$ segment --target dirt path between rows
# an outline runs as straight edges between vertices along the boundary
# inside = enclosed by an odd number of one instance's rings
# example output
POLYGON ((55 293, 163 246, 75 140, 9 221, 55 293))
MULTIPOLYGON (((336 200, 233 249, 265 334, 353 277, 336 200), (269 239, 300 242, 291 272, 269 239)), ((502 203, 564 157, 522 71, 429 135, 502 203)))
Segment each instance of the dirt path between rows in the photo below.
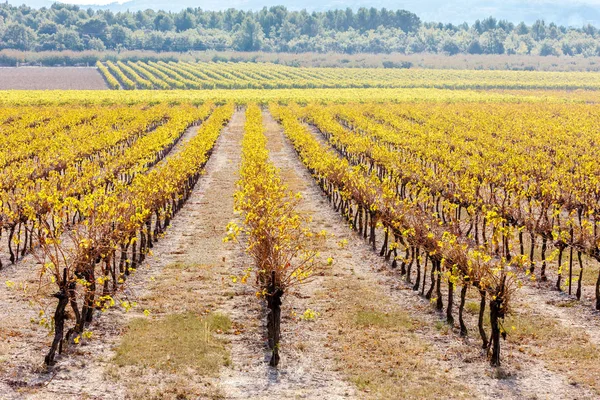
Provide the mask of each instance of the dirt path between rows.
POLYGON ((577 301, 574 296, 570 296, 565 292, 560 292, 550 285, 540 284, 534 284, 530 285, 524 285, 519 292, 519 297, 522 303, 535 304, 536 311, 548 318, 552 320, 557 321, 566 329, 580 332, 588 337, 589 341, 595 345, 600 346, 600 312, 594 309, 591 304, 591 300, 587 304, 577 301))
MULTIPOLYGON (((236 189, 241 151, 241 141, 243 134, 244 110, 237 110, 229 123, 223 130, 218 140, 202 177, 182 210, 176 217, 167 231, 167 236, 156 245, 150 263, 152 279, 145 285, 141 285, 135 297, 141 299, 141 309, 150 309, 155 319, 179 313, 192 313, 202 316, 214 312, 227 314, 228 303, 238 303, 242 301, 235 295, 240 286, 232 283, 230 277, 235 267, 243 262, 243 252, 240 246, 222 242, 228 222, 236 218, 233 211, 233 195, 236 189)), ((216 377, 192 373, 181 375, 147 368, 127 367, 122 371, 120 381, 125 385, 127 394, 133 398, 174 398, 180 395, 189 398, 221 398, 225 390, 216 377)), ((236 330, 242 329, 231 315, 236 330)))
MULTIPOLYGON (((298 318, 308 309, 323 309, 327 307, 327 303, 315 301, 315 293, 320 290, 322 278, 302 287, 302 298, 285 296, 282 311, 282 340, 280 353, 281 361, 278 369, 269 368, 268 361, 270 356, 265 345, 265 313, 250 288, 239 290, 246 290, 246 304, 235 304, 236 308, 229 308, 226 312, 245 329, 244 333, 233 339, 232 346, 233 369, 224 371, 221 383, 228 399, 291 399, 295 398, 312 399, 322 398, 331 399, 347 398, 355 393, 353 387, 343 380, 332 360, 332 355, 328 348, 327 332, 314 322, 298 318)), ((281 136, 277 125, 266 124, 266 132, 271 159, 277 167, 282 168, 282 177, 296 191, 304 188, 303 183, 298 181, 288 182, 290 174, 294 174, 295 165, 289 163, 289 155, 281 145, 281 136)), ((315 208, 311 201, 304 201, 302 211, 306 212, 315 208)))

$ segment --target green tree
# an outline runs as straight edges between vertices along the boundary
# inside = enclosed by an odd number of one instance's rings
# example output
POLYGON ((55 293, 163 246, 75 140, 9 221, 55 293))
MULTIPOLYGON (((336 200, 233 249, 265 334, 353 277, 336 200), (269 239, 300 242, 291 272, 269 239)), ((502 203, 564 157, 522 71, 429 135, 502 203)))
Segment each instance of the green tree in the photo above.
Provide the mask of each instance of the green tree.
POLYGON ((314 13, 308 17, 305 21, 303 25, 301 30, 302 34, 306 35, 310 37, 314 37, 318 35, 321 31, 321 23, 317 16, 314 13))
POLYGON ((556 24, 552 23, 551 22, 548 26, 547 33, 547 37, 550 39, 555 40, 559 38, 560 32, 556 24))
POLYGON ((551 41, 547 40, 545 40, 540 46, 539 51, 539 55, 544 56, 558 55, 557 51, 554 47, 551 41))
POLYGON ((279 31, 279 36, 282 41, 286 42, 292 40, 296 38, 300 35, 300 32, 296 25, 286 19, 283 23, 279 31))
POLYGON ((497 28, 497 20, 491 16, 481 21, 481 24, 482 32, 486 32, 497 28))
POLYGON ((213 13, 212 13, 208 21, 208 27, 212 29, 222 29, 223 27, 223 23, 222 18, 219 14, 213 13))
POLYGON ((83 43, 79 35, 75 30, 69 29, 63 29, 56 33, 56 41, 58 45, 60 50, 65 50, 80 51, 84 49, 83 43))
POLYGON ((480 36, 480 43, 484 53, 489 54, 504 54, 504 41, 506 38, 505 32, 501 29, 494 29, 486 32, 480 36))
POLYGON ((260 25, 260 24, 250 17, 246 17, 242 23, 238 32, 234 40, 234 48, 241 51, 255 51, 260 49, 264 38, 264 34, 260 25))
POLYGON ((21 50, 31 50, 33 47, 37 38, 36 33, 30 28, 20 24, 16 23, 11 23, 6 29, 4 33, 2 38, 4 42, 7 47, 16 49, 21 50))
POLYGON ((103 41, 97 38, 91 38, 91 39, 87 41, 86 48, 86 49, 90 50, 101 51, 105 51, 106 47, 103 41))
POLYGON ((109 37, 107 45, 111 48, 129 48, 130 42, 131 32, 128 28, 122 27, 118 25, 113 25, 109 30, 109 37))
POLYGON ((529 29, 524 22, 520 22, 516 27, 515 30, 518 35, 526 35, 529 33, 529 29))
POLYGON ((136 11, 134 19, 135 20, 137 29, 149 29, 154 28, 153 20, 148 13, 140 11, 136 11))
POLYGON ((36 47, 36 51, 50 51, 59 50, 59 48, 58 44, 56 40, 56 35, 54 34, 43 34, 38 36, 38 43, 36 47))
POLYGON ((66 26, 68 27, 76 23, 79 19, 76 13, 75 13, 70 10, 65 8, 62 8, 54 13, 54 22, 60 25, 66 26))
POLYGON ((154 31, 149 34, 146 41, 144 43, 144 49, 149 50, 159 51, 163 51, 163 47, 165 43, 165 37, 163 33, 158 31, 154 31))
POLYGON ((562 42, 561 45, 561 52, 565 55, 569 56, 573 56, 573 49, 569 43, 567 42, 562 42))
POLYGON ((162 13, 160 13, 155 17, 154 22, 154 26, 156 30, 164 32, 170 31, 174 30, 175 26, 173 19, 169 15, 162 13))
POLYGON ((196 19, 192 13, 186 10, 176 16, 174 23, 177 30, 179 32, 185 31, 190 29, 194 29, 196 26, 196 19))
POLYGON ((453 39, 448 37, 443 40, 441 44, 441 51, 449 55, 453 55, 459 53, 460 49, 458 45, 453 39))
POLYGON ((416 32, 419 28, 421 26, 421 22, 419 18, 416 14, 403 10, 398 10, 395 14, 395 19, 394 17, 396 27, 402 29, 405 33, 412 32, 416 32))
POLYGON ((44 34, 51 35, 57 33, 58 29, 58 25, 51 21, 46 21, 40 25, 37 32, 39 34, 44 34))
POLYGON ((474 39, 469 45, 467 48, 467 53, 472 54, 482 54, 483 52, 483 50, 478 40, 476 39, 474 39))
POLYGON ((362 31, 367 30, 369 19, 369 12, 367 8, 361 7, 358 11, 356 17, 356 22, 357 26, 354 28, 357 28, 362 31))
POLYGON ((108 26, 107 22, 105 20, 98 18, 93 18, 79 24, 79 31, 83 36, 87 36, 91 38, 99 38, 104 40, 106 37, 108 26))
POLYGON ((593 25, 589 24, 587 24, 582 28, 582 32, 583 32, 587 35, 594 37, 597 33, 598 31, 593 25))
POLYGON ((544 40, 546 36, 546 26, 544 21, 542 20, 538 20, 532 25, 531 30, 531 35, 534 40, 539 41, 544 40))

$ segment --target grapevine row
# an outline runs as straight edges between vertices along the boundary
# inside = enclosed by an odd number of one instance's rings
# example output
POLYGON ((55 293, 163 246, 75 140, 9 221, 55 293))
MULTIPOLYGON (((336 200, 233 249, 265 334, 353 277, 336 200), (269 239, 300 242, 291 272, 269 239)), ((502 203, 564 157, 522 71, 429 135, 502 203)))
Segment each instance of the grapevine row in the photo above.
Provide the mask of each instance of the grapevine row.
POLYGON ((502 331, 500 321, 508 310, 510 297, 517 284, 511 266, 501 259, 490 257, 480 246, 472 246, 461 236, 446 230, 435 215, 416 206, 413 202, 398 199, 389 181, 379 179, 375 174, 366 173, 360 168, 352 168, 346 159, 338 157, 318 141, 298 120, 300 113, 272 104, 271 111, 283 126, 285 134, 290 138, 300 157, 338 211, 351 221, 352 227, 369 240, 375 250, 377 228, 382 227, 386 236, 380 254, 389 260, 392 255, 397 259, 397 250, 401 244, 411 251, 410 266, 416 261, 417 274, 416 291, 420 286, 419 277, 423 277, 423 293, 425 289, 426 272, 421 273, 419 252, 423 252, 427 260, 431 262, 430 287, 426 296, 432 297, 435 289, 436 306, 440 311, 443 307, 441 287, 442 279, 446 280, 448 285, 448 295, 446 311, 448 322, 453 324, 453 291, 456 284, 462 285, 459 318, 462 334, 466 334, 466 327, 463 318, 464 301, 468 287, 475 287, 480 292, 482 306, 478 324, 484 347, 492 346, 491 363, 497 366, 500 362, 500 335, 502 331), (492 331, 490 344, 483 328, 483 315, 486 298, 489 294, 490 320, 492 331), (388 239, 389 235, 393 237, 392 244, 388 239))
POLYGON ((249 104, 246 111, 245 133, 242 143, 242 159, 240 170, 239 190, 235 194, 235 209, 243 215, 243 224, 239 227, 234 223, 229 223, 227 241, 243 236, 246 252, 253 258, 253 267, 246 270, 241 281, 246 282, 250 274, 254 272, 258 299, 266 300, 268 310, 267 323, 269 346, 272 351, 270 366, 277 366, 279 360, 281 310, 282 298, 292 287, 305 282, 314 275, 316 253, 309 247, 313 233, 305 227, 308 221, 306 217, 301 216, 296 210, 300 197, 291 193, 283 183, 278 169, 270 162, 262 120, 261 111, 257 105, 249 104))
MULTIPOLYGON (((392 158, 396 165, 396 179, 407 179, 414 184, 423 184, 435 194, 441 195, 460 210, 463 206, 467 210, 469 233, 474 229, 474 240, 478 241, 478 223, 482 222, 481 231, 484 236, 488 220, 500 218, 503 229, 503 244, 505 257, 511 258, 511 250, 517 241, 521 256, 525 256, 523 232, 530 232, 530 250, 528 255, 529 273, 534 273, 536 262, 534 258, 536 237, 541 237, 541 279, 546 281, 546 252, 549 243, 556 248, 558 261, 556 289, 561 290, 562 262, 565 249, 570 249, 568 291, 571 295, 573 263, 573 251, 577 251, 577 256, 580 266, 576 297, 580 299, 583 268, 581 253, 600 261, 595 213, 598 208, 590 196, 586 196, 592 186, 595 173, 591 172, 576 177, 573 171, 580 175, 581 165, 569 166, 569 162, 551 162, 557 166, 545 166, 546 160, 536 163, 537 173, 529 170, 529 165, 519 168, 514 161, 530 157, 530 153, 519 154, 513 150, 507 151, 512 162, 510 168, 496 167, 507 172, 490 177, 483 168, 488 158, 500 153, 489 145, 480 145, 479 154, 485 158, 481 161, 466 154, 463 149, 450 152, 423 151, 424 143, 412 145, 412 149, 406 150, 407 145, 411 145, 405 134, 396 134, 343 110, 338 110, 344 121, 351 121, 351 127, 378 142, 389 145, 388 151, 401 152, 392 158), (472 160, 467 167, 455 167, 455 160, 472 160)), ((596 284, 596 308, 600 307, 600 274, 596 284)), ((580 154, 581 149, 572 149, 562 146, 561 152, 580 154)), ((441 145, 442 149, 460 145, 460 137, 448 145, 441 145)), ((384 166, 389 174, 394 178, 394 171, 384 166)), ((585 154, 582 158, 572 154, 573 159, 585 160, 585 154)), ((529 149, 535 146, 534 142, 525 146, 529 149)), ((534 153, 543 153, 542 149, 536 149, 534 153)))
POLYGON ((118 81, 111 73, 107 67, 99 61, 96 62, 96 67, 97 67, 100 73, 106 81, 109 88, 112 89, 116 90, 121 88, 121 87, 118 81))
POLYGON ((94 130, 88 143, 78 149, 90 152, 82 153, 77 151, 72 157, 68 151, 63 152, 65 166, 33 179, 26 175, 13 179, 14 185, 0 193, 2 197, 2 223, 1 228, 7 232, 7 249, 12 263, 34 246, 33 235, 29 234, 36 221, 47 220, 48 214, 61 209, 65 223, 73 223, 82 218, 81 214, 64 203, 64 198, 78 198, 100 192, 109 192, 121 184, 129 184, 135 175, 147 170, 163 158, 174 145, 188 126, 207 117, 213 107, 208 104, 199 109, 185 106, 170 110, 164 107, 153 108, 140 119, 131 119, 132 124, 121 130, 115 131, 115 135, 104 134, 103 130, 94 130), (166 111, 170 111, 170 120, 162 125, 156 125, 157 122, 164 122, 166 111), (107 140, 112 137, 115 141, 107 140))
MULTIPOLYGON (((222 128, 232 115, 233 107, 226 105, 215 110, 198 131, 197 135, 186 143, 180 152, 160 163, 148 173, 135 175, 129 184, 118 184, 112 192, 96 192, 80 198, 65 198, 62 203, 81 215, 84 223, 75 228, 64 222, 60 209, 51 213, 51 218, 37 221, 32 232, 36 234, 45 257, 42 275, 50 275, 59 289, 55 296, 58 300, 54 318, 54 338, 50 351, 46 357, 46 364, 53 365, 56 352, 61 350, 64 342, 79 338, 92 320, 94 308, 104 309, 115 305, 114 297, 127 276, 145 259, 146 254, 169 224, 172 217, 182 206, 199 178, 222 128), (70 306, 75 317, 74 325, 65 332, 65 308, 70 306)), ((122 302, 123 307, 130 307, 129 302, 122 302)))

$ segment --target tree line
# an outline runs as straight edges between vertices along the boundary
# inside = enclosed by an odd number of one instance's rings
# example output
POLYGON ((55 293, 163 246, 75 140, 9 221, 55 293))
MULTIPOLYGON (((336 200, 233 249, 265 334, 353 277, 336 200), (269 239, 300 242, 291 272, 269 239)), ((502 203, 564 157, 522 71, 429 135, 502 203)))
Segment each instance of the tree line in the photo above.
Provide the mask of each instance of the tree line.
POLYGON ((366 53, 422 53, 459 54, 579 55, 588 56, 600 56, 600 32, 592 25, 580 27, 565 27, 539 20, 530 26, 522 22, 518 24, 492 17, 458 25, 448 23, 422 22, 418 16, 408 11, 370 8, 335 10, 323 12, 291 11, 282 6, 266 7, 259 11, 246 11, 231 9, 224 11, 206 11, 199 8, 188 8, 177 13, 152 10, 116 13, 106 10, 83 9, 77 6, 57 3, 48 8, 35 9, 24 5, 17 7, 5 3, 0 5, 0 49, 12 49, 28 51, 141 50, 181 52, 210 50, 225 51, 305 52, 366 53))

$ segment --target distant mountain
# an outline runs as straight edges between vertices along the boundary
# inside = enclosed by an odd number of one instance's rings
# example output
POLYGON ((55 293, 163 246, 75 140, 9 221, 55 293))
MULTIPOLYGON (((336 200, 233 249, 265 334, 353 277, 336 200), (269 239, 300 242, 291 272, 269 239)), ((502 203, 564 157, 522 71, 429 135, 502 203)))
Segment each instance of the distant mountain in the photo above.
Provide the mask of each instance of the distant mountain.
MULTIPOLYGON (((188 7, 200 7, 206 10, 223 10, 229 8, 248 10, 259 10, 265 6, 283 5, 292 10, 306 9, 310 11, 322 11, 332 9, 349 7, 355 9, 362 7, 370 7, 407 10, 415 13, 424 21, 449 22, 457 24, 464 22, 472 23, 477 19, 481 19, 491 16, 516 23, 523 21, 530 24, 540 19, 560 25, 580 27, 589 23, 600 27, 600 0, 577 1, 559 0, 437 0, 424 1, 420 0, 406 0, 399 2, 392 0, 324 0, 305 0, 301 2, 286 0, 232 0, 228 1, 210 0, 182 0, 178 1, 156 0, 131 0, 121 4, 117 3, 96 6, 82 5, 83 8, 108 9, 115 11, 135 11, 149 9, 171 11, 179 11, 188 7)), ((46 0, 8 0, 9 3, 17 5, 24 3, 33 7, 49 6, 54 2, 46 0)), ((78 0, 66 0, 75 4, 78 0)))

